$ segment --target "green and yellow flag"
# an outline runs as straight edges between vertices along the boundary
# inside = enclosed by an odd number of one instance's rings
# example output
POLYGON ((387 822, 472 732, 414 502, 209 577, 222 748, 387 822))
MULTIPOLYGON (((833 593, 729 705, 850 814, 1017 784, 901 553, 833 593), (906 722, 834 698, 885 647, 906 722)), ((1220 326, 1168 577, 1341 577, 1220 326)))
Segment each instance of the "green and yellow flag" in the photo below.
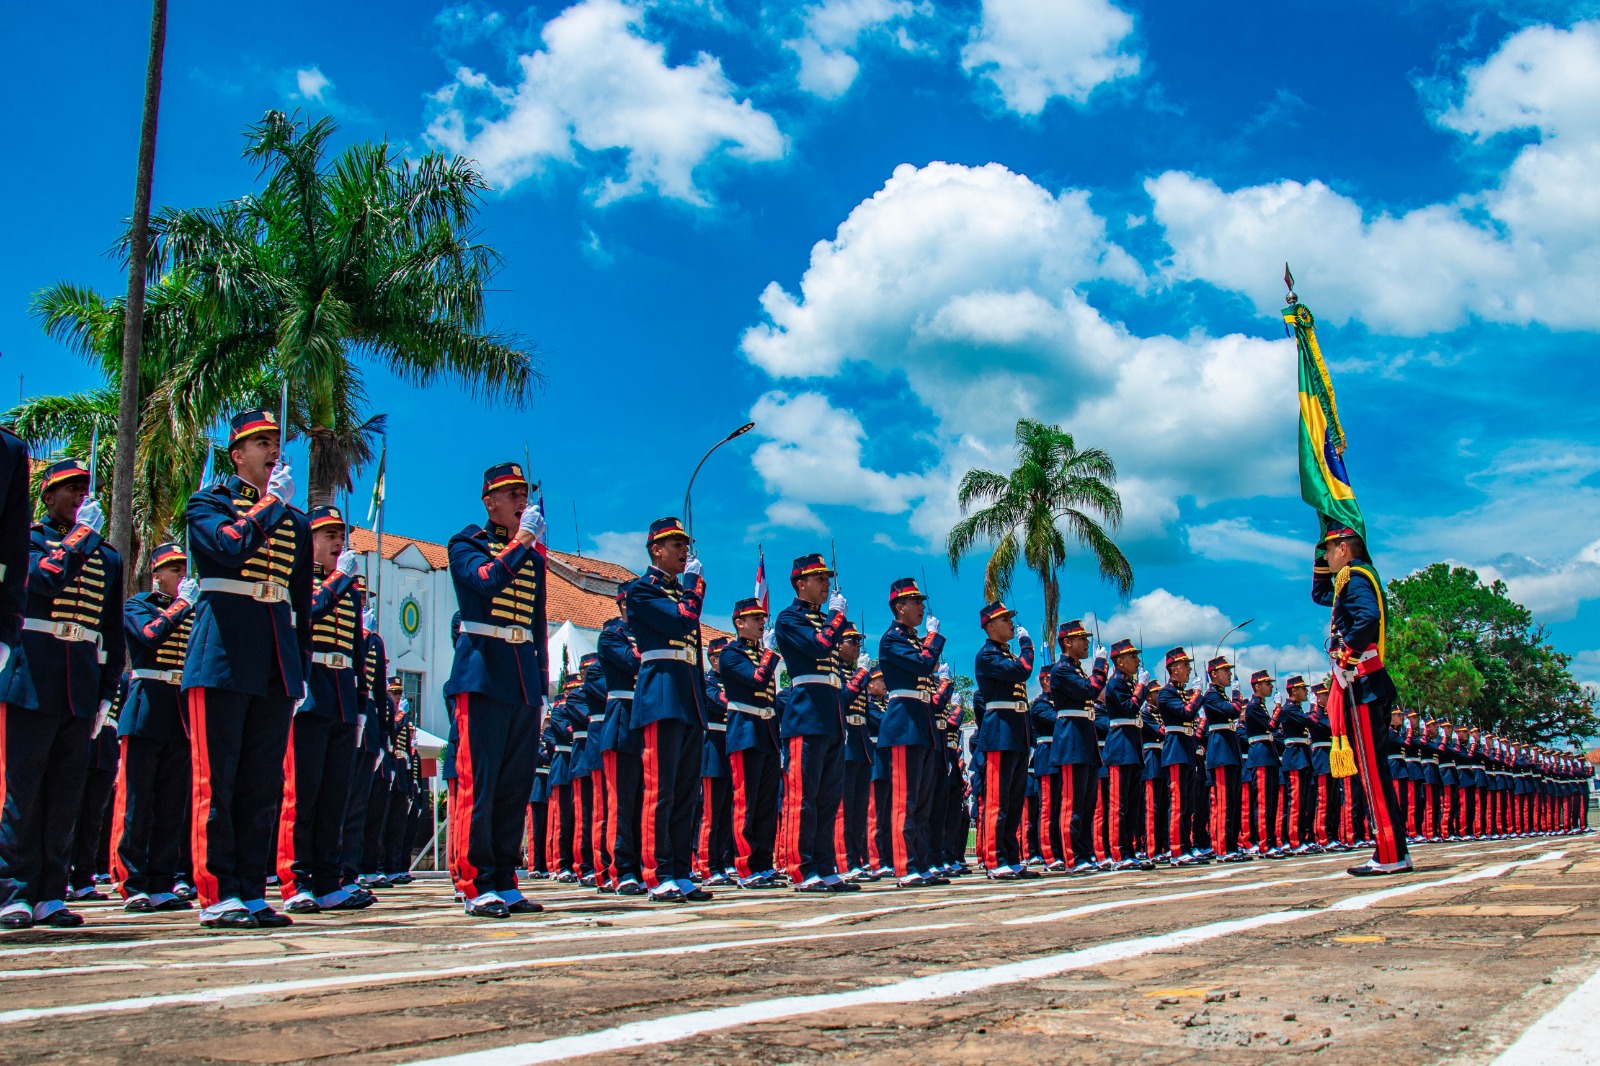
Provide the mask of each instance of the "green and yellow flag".
POLYGON ((1335 400, 1333 386, 1318 343, 1313 315, 1292 293, 1293 279, 1286 266, 1285 279, 1290 288, 1289 301, 1283 312, 1284 321, 1296 338, 1299 357, 1299 464, 1302 498, 1318 512, 1323 533, 1333 526, 1347 526, 1367 539, 1364 519, 1342 459, 1346 443, 1335 400))

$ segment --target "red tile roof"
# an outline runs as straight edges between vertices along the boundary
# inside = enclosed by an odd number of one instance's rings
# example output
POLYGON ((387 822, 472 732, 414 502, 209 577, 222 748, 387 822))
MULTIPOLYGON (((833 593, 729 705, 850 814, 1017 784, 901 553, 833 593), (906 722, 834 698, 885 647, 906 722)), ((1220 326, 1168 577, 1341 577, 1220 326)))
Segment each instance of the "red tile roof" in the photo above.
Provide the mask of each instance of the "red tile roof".
MULTIPOLYGON (((555 625, 567 620, 582 628, 599 630, 608 619, 618 616, 613 591, 616 585, 635 579, 639 575, 616 563, 549 549, 546 556, 554 564, 548 568, 547 617, 555 625), (582 584, 571 580, 562 572, 565 567, 575 571, 582 584)), ((392 561, 408 546, 415 545, 430 566, 436 570, 448 568, 447 546, 385 531, 382 540, 382 557, 392 561)), ((374 531, 353 526, 350 531, 350 549, 361 555, 373 551, 378 543, 374 531)), ((705 640, 733 635, 708 625, 703 627, 705 640)))

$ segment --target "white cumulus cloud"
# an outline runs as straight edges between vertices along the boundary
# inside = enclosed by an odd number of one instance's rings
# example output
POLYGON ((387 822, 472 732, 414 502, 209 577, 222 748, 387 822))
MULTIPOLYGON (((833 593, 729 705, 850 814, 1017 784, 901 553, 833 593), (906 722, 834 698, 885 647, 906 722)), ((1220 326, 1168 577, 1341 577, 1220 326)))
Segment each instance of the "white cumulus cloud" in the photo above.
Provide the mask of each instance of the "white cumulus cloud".
POLYGON ((1024 116, 1037 116, 1054 97, 1082 105, 1099 86, 1138 74, 1142 62, 1137 52, 1129 51, 1134 19, 1110 0, 983 0, 981 19, 961 53, 962 68, 971 75, 991 83, 1008 109, 1024 116))
POLYGON ((1600 166, 1600 22, 1583 22, 1567 30, 1535 25, 1512 35, 1482 64, 1466 71, 1453 106, 1434 116, 1441 126, 1480 141, 1519 131, 1537 134, 1537 140, 1521 147, 1495 184, 1481 191, 1398 214, 1372 210, 1321 181, 1285 180, 1227 191, 1205 177, 1171 170, 1145 182, 1173 253, 1165 273, 1175 281, 1199 280, 1249 296, 1265 316, 1282 306, 1276 265, 1288 260, 1317 308, 1335 321, 1359 319, 1381 332, 1408 337, 1455 329, 1473 319, 1518 325, 1539 324, 1562 330, 1600 329, 1600 194, 1592 176, 1600 166))
MULTIPOLYGON (((862 454, 866 431, 856 414, 833 406, 821 393, 788 394, 773 390, 760 398, 750 415, 757 426, 755 433, 766 438, 755 450, 752 462, 768 490, 795 502, 847 505, 878 513, 903 513, 923 493, 922 478, 914 474, 890 474, 868 468, 863 463, 862 454)), ((780 512, 793 516, 800 513, 792 508, 780 512)))
POLYGON ((881 37, 909 50, 917 46, 904 27, 906 22, 927 8, 907 0, 822 0, 805 7, 800 14, 802 33, 783 43, 800 60, 798 82, 803 90, 824 99, 837 99, 846 93, 858 77, 860 66, 856 53, 866 37, 881 37))
POLYGON ((1248 519, 1232 518, 1189 526, 1186 530, 1188 546, 1196 555, 1215 561, 1238 561, 1258 563, 1290 571, 1308 571, 1311 554, 1310 540, 1268 532, 1257 528, 1248 519))
POLYGON ((498 86, 484 74, 464 67, 432 97, 431 119, 425 135, 429 143, 477 160, 492 183, 505 189, 534 175, 549 163, 584 164, 603 174, 594 191, 601 204, 648 190, 698 206, 708 202, 697 175, 711 163, 723 158, 749 163, 781 159, 786 142, 772 117, 740 97, 715 56, 700 52, 691 63, 669 65, 663 45, 643 35, 644 7, 621 0, 582 0, 545 24, 541 36, 544 49, 517 57, 517 83, 498 86))
POLYGON ((295 70, 297 94, 300 98, 312 102, 323 102, 326 91, 332 88, 333 83, 317 66, 295 70))

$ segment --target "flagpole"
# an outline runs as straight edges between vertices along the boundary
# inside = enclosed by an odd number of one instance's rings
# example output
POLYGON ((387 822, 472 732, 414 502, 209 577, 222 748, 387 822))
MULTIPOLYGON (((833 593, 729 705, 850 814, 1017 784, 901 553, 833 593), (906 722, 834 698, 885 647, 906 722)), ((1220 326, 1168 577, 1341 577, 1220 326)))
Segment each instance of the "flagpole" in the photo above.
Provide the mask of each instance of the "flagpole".
MULTIPOLYGON (((381 594, 382 580, 382 541, 386 491, 382 491, 378 497, 377 518, 375 530, 376 548, 374 587, 374 624, 373 631, 381 636, 382 600, 381 594)), ((380 470, 380 478, 386 477, 386 473, 380 470)), ((386 454, 386 441, 383 449, 386 454)))

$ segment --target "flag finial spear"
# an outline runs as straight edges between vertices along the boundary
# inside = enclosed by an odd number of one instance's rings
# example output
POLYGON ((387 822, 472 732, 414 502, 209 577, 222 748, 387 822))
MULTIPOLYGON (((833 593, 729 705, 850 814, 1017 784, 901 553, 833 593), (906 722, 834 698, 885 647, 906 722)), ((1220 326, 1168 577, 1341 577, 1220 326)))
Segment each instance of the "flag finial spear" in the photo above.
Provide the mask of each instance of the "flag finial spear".
POLYGON ((1288 263, 1285 261, 1284 276, 1284 280, 1287 291, 1286 298, 1286 303, 1292 305, 1297 302, 1297 296, 1294 290, 1294 279, 1288 263))

